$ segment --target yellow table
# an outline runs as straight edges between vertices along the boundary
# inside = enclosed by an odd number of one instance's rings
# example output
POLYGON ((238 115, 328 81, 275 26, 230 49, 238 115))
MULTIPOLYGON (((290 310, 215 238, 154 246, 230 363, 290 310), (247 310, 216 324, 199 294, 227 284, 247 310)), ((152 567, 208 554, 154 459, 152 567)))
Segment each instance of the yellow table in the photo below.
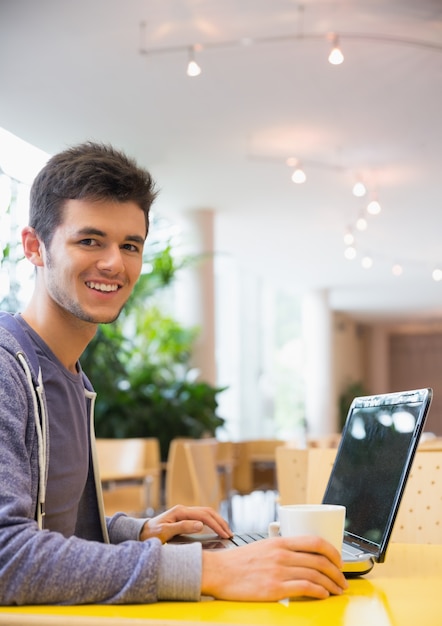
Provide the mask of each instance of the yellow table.
POLYGON ((384 564, 376 565, 372 572, 363 578, 351 580, 349 589, 340 597, 332 597, 326 600, 299 600, 286 603, 245 603, 205 600, 198 603, 160 603, 152 605, 108 606, 103 605, 63 607, 58 606, 0 607, 0 624, 36 626, 49 626, 53 624, 91 626, 135 626, 139 624, 174 625, 207 623, 229 625, 234 624, 284 626, 442 626, 442 545, 391 544, 384 564))

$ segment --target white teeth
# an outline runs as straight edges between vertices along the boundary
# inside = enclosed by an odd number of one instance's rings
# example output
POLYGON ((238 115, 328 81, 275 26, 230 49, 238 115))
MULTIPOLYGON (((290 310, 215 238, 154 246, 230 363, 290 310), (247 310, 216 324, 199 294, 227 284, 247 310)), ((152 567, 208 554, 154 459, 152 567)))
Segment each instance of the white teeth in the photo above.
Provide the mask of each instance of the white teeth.
POLYGON ((104 292, 112 292, 117 291, 118 287, 118 285, 112 285, 93 282, 86 282, 87 286, 93 289, 98 290, 104 292))

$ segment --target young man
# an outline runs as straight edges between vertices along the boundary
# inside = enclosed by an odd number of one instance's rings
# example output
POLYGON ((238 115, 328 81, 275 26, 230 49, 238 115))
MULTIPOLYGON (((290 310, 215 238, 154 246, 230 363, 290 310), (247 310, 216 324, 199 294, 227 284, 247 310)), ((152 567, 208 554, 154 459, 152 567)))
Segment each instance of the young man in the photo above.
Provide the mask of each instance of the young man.
POLYGON ((272 538, 237 550, 202 553, 200 545, 164 545, 175 534, 198 531, 206 524, 224 538, 232 534, 227 524, 213 509, 178 506, 152 519, 134 519, 121 514, 104 518, 93 436, 93 407, 95 395, 79 364, 79 358, 99 325, 116 320, 141 272, 143 247, 148 231, 150 206, 156 196, 151 176, 122 153, 101 144, 85 143, 53 156, 37 177, 31 189, 29 225, 22 231, 23 252, 36 269, 34 294, 21 315, 7 316, 9 331, 0 323, 0 604, 148 603, 162 599, 198 600, 202 594, 233 600, 277 600, 291 595, 321 598, 340 593, 347 586, 340 569, 340 556, 329 544, 315 537, 298 539, 272 538))

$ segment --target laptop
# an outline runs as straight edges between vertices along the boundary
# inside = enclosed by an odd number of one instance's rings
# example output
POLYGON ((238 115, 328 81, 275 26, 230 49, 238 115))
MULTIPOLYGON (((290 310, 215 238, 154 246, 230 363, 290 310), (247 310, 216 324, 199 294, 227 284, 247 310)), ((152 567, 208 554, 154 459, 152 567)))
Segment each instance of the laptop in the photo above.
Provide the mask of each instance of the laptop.
MULTIPOLYGON (((369 572, 375 564, 384 562, 394 523, 432 398, 432 389, 421 389, 355 398, 350 406, 337 454, 322 501, 328 504, 341 504, 346 506, 346 517, 342 555, 344 566, 343 570, 347 577, 360 576, 369 572)), ((221 539, 215 535, 177 537, 177 541, 201 540, 205 549, 221 549, 237 547, 267 537, 264 533, 235 535, 230 539, 221 539)))

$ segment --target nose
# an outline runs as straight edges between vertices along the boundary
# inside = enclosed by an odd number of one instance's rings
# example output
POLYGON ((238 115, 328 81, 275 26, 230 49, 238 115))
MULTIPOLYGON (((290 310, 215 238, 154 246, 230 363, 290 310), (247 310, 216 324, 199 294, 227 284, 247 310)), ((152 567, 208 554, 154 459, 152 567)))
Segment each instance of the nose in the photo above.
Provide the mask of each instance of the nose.
POLYGON ((120 247, 117 245, 111 245, 103 249, 99 259, 97 262, 97 268, 101 271, 107 272, 113 274, 117 274, 123 272, 125 269, 122 253, 120 247))

